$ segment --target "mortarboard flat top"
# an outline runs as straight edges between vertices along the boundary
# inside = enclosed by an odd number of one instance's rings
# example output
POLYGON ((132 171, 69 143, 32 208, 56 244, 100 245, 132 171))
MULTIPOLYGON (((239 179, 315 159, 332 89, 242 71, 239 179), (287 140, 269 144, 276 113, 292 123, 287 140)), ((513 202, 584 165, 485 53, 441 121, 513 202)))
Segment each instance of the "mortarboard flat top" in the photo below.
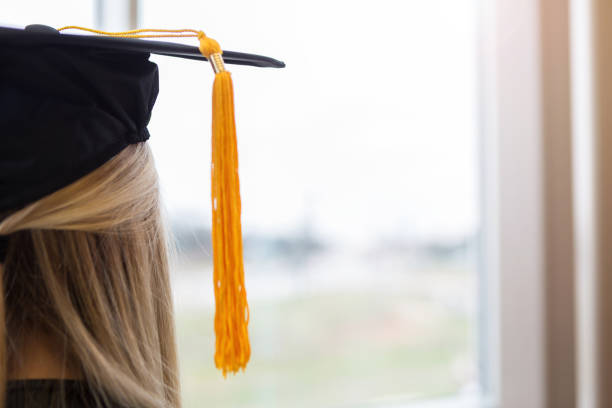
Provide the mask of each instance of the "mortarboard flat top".
MULTIPOLYGON (((155 41, 132 38, 123 38, 88 35, 62 34, 54 28, 44 25, 35 24, 27 26, 23 29, 0 27, 0 45, 5 44, 25 46, 58 45, 65 47, 87 47, 117 51, 138 52, 143 52, 161 55, 207 61, 197 47, 165 41, 155 41)), ((285 63, 266 56, 223 50, 223 59, 226 64, 245 65, 259 67, 281 68, 285 67, 285 63)))

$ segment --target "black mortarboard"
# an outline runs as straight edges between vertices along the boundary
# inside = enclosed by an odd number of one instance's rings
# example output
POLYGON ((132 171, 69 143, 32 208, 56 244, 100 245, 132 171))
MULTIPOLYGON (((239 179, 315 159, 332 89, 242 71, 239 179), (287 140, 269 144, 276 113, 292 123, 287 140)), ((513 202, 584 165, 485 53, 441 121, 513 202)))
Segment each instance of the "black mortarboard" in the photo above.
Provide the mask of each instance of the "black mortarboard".
POLYGON ((226 276, 239 277, 232 298, 240 301, 231 305, 217 299, 216 321, 217 343, 216 364, 224 373, 244 368, 250 354, 247 331, 248 311, 243 283, 242 244, 240 222, 240 203, 231 77, 222 63, 281 68, 285 66, 282 62, 263 56, 221 50, 217 43, 197 30, 137 30, 121 33, 96 32, 107 36, 64 34, 50 27, 32 24, 24 29, 0 28, 0 214, 22 207, 68 185, 99 167, 130 144, 146 141, 149 137, 147 127, 158 92, 158 67, 149 58, 150 53, 200 60, 210 60, 216 73, 213 91, 212 195, 213 199, 213 254, 215 296, 220 297, 219 287, 227 283, 226 276), (145 40, 141 37, 176 37, 189 36, 198 38, 201 47, 166 42, 145 40), (223 330, 224 323, 240 328, 233 338, 226 338, 228 330, 223 330), (228 271, 221 260, 234 259, 228 271), (241 239, 228 239, 228 232, 235 238, 237 234, 241 239))

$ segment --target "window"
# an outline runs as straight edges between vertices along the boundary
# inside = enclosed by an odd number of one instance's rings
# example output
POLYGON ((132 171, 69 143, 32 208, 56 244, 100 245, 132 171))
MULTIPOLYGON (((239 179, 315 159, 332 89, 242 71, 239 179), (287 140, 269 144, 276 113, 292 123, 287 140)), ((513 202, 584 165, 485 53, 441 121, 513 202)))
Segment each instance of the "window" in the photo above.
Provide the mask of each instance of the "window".
POLYGON ((214 367, 213 298, 210 251, 209 117, 212 74, 207 64, 151 57, 160 67, 161 89, 150 130, 166 203, 180 252, 173 278, 185 406, 245 407, 390 406, 446 399, 453 406, 482 392, 481 369, 489 364, 479 337, 478 275, 480 218, 478 200, 477 0, 364 3, 344 1, 332 2, 235 1, 211 3, 178 0, 173 3, 142 1, 141 27, 199 27, 219 41, 224 49, 266 54, 287 61, 285 71, 232 67, 236 93, 247 290, 251 309, 250 332, 253 354, 246 372, 224 379, 214 367))

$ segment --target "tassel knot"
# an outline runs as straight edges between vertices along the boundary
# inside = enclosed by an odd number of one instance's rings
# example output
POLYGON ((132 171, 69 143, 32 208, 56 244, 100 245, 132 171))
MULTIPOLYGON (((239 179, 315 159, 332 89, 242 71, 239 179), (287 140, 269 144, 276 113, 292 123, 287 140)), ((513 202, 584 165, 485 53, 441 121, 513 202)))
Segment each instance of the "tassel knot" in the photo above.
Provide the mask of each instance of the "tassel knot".
POLYGON ((199 49, 202 54, 207 58, 214 54, 222 54, 221 48, 218 42, 215 40, 206 36, 201 30, 198 34, 198 38, 200 42, 199 49))

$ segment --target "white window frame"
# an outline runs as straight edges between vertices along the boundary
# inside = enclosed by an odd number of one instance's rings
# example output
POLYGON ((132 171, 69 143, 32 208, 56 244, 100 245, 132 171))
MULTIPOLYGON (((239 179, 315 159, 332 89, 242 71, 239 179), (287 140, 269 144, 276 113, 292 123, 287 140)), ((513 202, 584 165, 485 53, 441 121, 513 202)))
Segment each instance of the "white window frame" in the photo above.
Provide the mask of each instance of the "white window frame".
POLYGON ((544 407, 543 314, 543 261, 542 200, 542 191, 540 123, 540 91, 538 77, 539 57, 535 42, 538 37, 535 6, 526 4, 527 0, 498 0, 493 2, 483 2, 483 85, 482 100, 483 114, 482 155, 482 253, 487 284, 487 296, 482 299, 480 307, 489 310, 488 329, 483 343, 491 346, 487 356, 493 368, 490 372, 491 386, 489 390, 495 399, 494 405, 502 407, 544 407))
POLYGON ((484 325, 480 343, 491 345, 483 351, 490 370, 487 394, 494 396, 492 406, 507 408, 575 407, 574 273, 570 99, 569 42, 569 5, 567 0, 482 0, 482 116, 482 242, 483 268, 487 292, 481 297, 481 309, 490 311, 484 325))
POLYGON ((123 31, 127 29, 134 29, 138 28, 138 24, 140 12, 140 4, 139 0, 94 0, 94 19, 96 23, 96 28, 109 31, 123 31))

